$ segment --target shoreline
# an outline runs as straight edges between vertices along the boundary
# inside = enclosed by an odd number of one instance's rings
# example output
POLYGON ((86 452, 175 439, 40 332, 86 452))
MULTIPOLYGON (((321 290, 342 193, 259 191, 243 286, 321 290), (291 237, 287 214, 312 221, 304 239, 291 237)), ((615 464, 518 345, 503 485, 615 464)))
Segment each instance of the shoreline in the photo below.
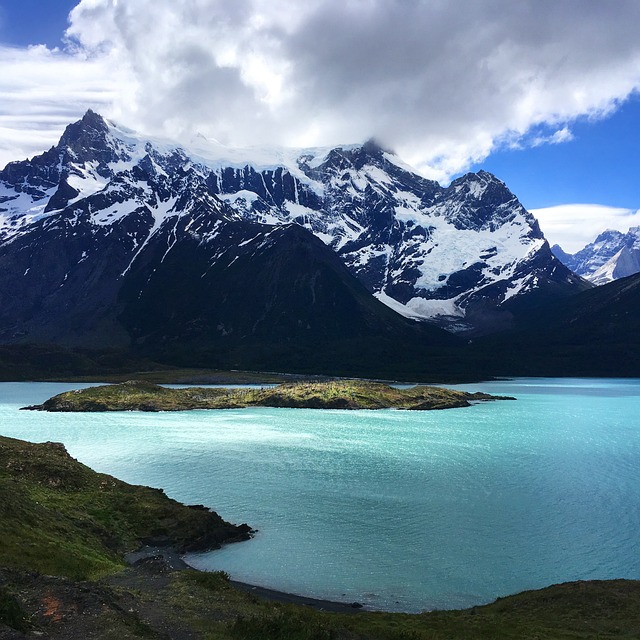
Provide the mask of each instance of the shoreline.
MULTIPOLYGON (((294 594, 244 582, 230 579, 228 583, 237 589, 270 601, 288 604, 304 605, 320 611, 336 613, 348 613, 352 614, 360 612, 366 607, 362 603, 333 601, 294 594)), ((155 570, 183 571, 188 570, 209 573, 189 565, 177 551, 171 547, 153 547, 147 546, 124 555, 125 562, 132 568, 150 567, 156 565, 155 570), (162 567, 156 566, 159 561, 162 567)))
MULTIPOLYGON (((304 605, 315 609, 321 611, 336 613, 348 613, 352 614, 357 613, 365 609, 365 605, 357 602, 351 603, 319 599, 285 592, 246 583, 230 579, 229 583, 236 588, 245 592, 258 596, 267 600, 288 604, 304 605)), ((189 566, 190 569, 198 571, 192 567, 189 566)), ((366 609, 368 612, 373 610, 366 609)))

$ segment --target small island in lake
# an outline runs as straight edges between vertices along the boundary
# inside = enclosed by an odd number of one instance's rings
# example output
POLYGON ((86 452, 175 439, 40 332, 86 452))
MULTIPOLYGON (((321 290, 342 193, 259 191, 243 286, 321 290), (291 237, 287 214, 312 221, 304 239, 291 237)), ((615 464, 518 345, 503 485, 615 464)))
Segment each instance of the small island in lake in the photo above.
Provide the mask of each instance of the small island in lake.
POLYGON ((201 409, 232 409, 258 406, 262 407, 332 409, 379 409, 390 408, 410 410, 434 410, 469 406, 474 402, 514 398, 420 385, 408 388, 398 388, 382 383, 354 380, 286 383, 273 387, 251 388, 210 388, 196 387, 179 389, 169 388, 142 381, 131 381, 119 384, 98 386, 61 393, 38 405, 31 406, 24 409, 58 412, 94 412, 135 410, 140 411, 179 411, 201 409))

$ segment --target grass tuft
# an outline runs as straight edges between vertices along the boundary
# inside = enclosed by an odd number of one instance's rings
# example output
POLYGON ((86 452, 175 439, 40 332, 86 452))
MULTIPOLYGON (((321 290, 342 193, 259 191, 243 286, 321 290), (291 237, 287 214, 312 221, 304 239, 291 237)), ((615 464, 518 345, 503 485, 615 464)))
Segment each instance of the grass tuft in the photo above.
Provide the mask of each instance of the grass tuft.
POLYGON ((231 627, 231 636, 239 640, 261 640, 265 639, 276 640, 333 640, 338 637, 336 629, 314 616, 305 615, 287 609, 274 615, 249 617, 238 617, 231 627))
POLYGON ((209 591, 216 592, 230 589, 230 578, 229 574, 223 571, 207 572, 194 571, 188 570, 183 573, 184 577, 189 581, 209 591))

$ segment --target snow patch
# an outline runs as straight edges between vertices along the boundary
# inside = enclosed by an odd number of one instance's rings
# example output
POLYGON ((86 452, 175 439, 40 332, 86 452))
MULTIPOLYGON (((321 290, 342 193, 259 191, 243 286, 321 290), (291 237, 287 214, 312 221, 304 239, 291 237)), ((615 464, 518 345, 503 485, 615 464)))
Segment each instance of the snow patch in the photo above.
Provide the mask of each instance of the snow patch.
POLYGON ((224 201, 231 205, 237 205, 241 201, 248 205, 252 205, 255 201, 260 199, 258 195, 254 192, 246 190, 241 190, 231 194, 223 194, 219 195, 219 198, 224 201))
POLYGON ((426 318, 433 318, 441 316, 452 317, 465 317, 464 310, 459 307, 456 303, 456 298, 441 300, 432 299, 428 300, 419 297, 415 297, 407 302, 406 307, 419 317, 426 318))
POLYGON ((72 200, 68 202, 70 204, 94 194, 105 188, 109 181, 109 179, 99 175, 97 171, 98 162, 92 161, 83 165, 71 164, 73 171, 67 176, 67 183, 80 194, 72 200))
POLYGON ((20 231, 41 219, 50 215, 55 212, 44 212, 51 196, 55 193, 58 187, 53 187, 46 191, 42 198, 35 198, 28 194, 17 191, 4 183, 0 182, 0 239, 4 240, 10 238, 20 231))
MULTIPOLYGON (((155 208, 150 208, 153 218, 153 224, 145 240, 141 243, 126 269, 121 273, 121 277, 125 276, 131 268, 137 257, 166 220, 167 220, 175 205, 177 200, 177 197, 171 197, 167 201, 159 203, 155 208)), ((171 247, 167 248, 167 254, 168 252, 171 247)))
POLYGON ((464 317, 464 310, 457 306, 455 299, 439 300, 428 300, 418 297, 411 298, 405 305, 399 302, 384 292, 374 292, 374 296, 383 303, 401 315, 410 319, 417 320, 422 320, 440 317, 464 317))

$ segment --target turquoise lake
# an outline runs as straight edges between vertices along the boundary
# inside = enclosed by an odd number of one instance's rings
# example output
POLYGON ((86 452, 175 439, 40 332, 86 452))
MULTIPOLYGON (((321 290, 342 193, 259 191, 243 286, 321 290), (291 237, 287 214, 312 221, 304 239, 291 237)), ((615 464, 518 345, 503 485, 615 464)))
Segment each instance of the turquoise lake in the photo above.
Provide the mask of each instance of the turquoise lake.
POLYGON ((41 402, 55 393, 85 385, 27 383, 0 383, 0 434, 35 441, 62 441, 73 456, 95 469, 134 483, 160 487, 179 501, 209 505, 231 522, 247 522, 260 531, 253 540, 210 553, 191 555, 186 559, 197 568, 228 571, 235 579, 314 597, 363 602, 370 608, 405 611, 467 607, 520 591, 576 579, 640 578, 640 380, 520 379, 455 387, 516 396, 517 400, 477 404, 469 408, 427 412, 394 411, 325 411, 257 408, 240 410, 161 413, 50 414, 19 411, 20 406, 41 402))

